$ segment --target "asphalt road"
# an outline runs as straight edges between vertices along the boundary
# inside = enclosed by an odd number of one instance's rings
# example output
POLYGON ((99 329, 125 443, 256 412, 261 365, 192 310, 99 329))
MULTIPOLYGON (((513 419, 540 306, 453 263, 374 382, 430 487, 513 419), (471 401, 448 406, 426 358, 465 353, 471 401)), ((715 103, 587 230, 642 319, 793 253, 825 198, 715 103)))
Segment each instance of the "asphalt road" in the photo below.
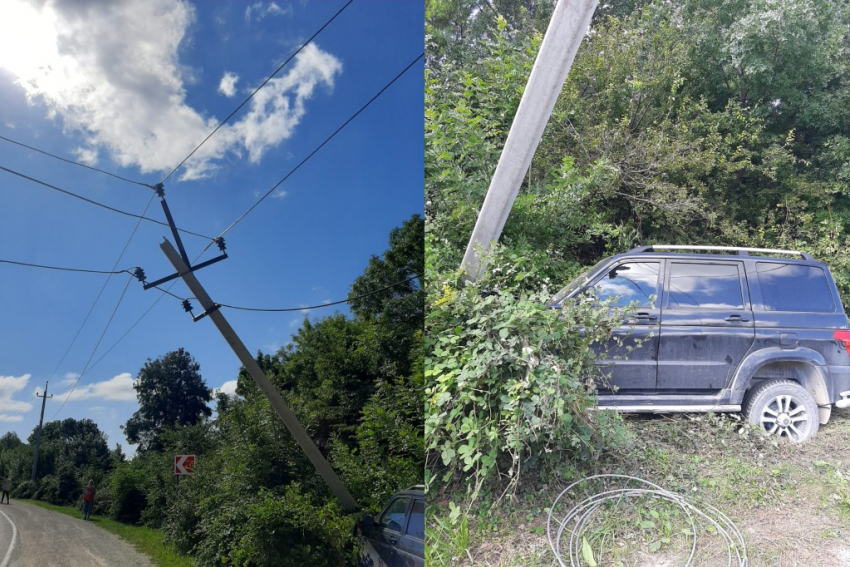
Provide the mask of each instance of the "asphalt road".
POLYGON ((135 551, 130 544, 97 526, 97 520, 85 521, 14 500, 8 505, 0 504, 0 567, 154 567, 147 557, 135 551))

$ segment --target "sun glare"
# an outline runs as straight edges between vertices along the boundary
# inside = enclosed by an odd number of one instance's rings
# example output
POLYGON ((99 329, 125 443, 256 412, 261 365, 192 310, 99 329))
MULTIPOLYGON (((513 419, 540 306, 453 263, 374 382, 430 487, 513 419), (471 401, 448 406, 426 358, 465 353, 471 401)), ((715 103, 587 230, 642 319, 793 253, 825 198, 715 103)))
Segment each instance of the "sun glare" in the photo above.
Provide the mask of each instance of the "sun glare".
POLYGON ((49 83, 53 73, 59 65, 60 59, 57 49, 56 15, 49 6, 40 11, 27 2, 20 0, 3 0, 0 6, 0 66, 16 75, 21 85, 29 91, 45 91, 44 78, 49 83), (33 89, 34 83, 39 83, 41 88, 33 89))

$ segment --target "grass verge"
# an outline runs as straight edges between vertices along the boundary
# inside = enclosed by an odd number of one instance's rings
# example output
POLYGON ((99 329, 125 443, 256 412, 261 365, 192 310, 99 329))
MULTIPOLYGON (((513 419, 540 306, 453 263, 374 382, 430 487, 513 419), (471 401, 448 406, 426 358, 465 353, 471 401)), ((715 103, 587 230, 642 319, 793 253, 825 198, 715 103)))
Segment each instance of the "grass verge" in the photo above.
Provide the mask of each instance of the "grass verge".
MULTIPOLYGON (((91 515, 90 521, 95 525, 118 536, 128 542, 140 553, 147 555, 157 567, 184 567, 187 563, 187 558, 179 554, 164 542, 165 534, 158 530, 151 528, 126 524, 100 516, 91 515)), ((80 519, 84 516, 79 508, 68 506, 58 506, 36 500, 24 499, 20 501, 46 509, 80 519)))
MULTIPOLYGON (((549 506, 567 484, 593 474, 627 474, 643 478, 684 496, 697 507, 714 506, 729 516, 743 533, 751 567, 783 567, 797 565, 850 565, 850 443, 850 409, 837 410, 811 441, 797 446, 766 439, 743 424, 739 417, 704 414, 637 416, 626 418, 630 441, 622 450, 606 454, 594 462, 565 462, 554 470, 527 475, 516 493, 497 507, 489 505, 486 493, 463 519, 463 530, 446 520, 450 502, 465 509, 464 493, 432 496, 428 524, 429 566, 450 567, 551 567, 557 564, 544 533, 549 506)), ((590 562, 581 557, 583 566, 595 563, 601 567, 670 567, 684 564, 692 542, 686 521, 676 509, 648 498, 603 506, 585 531, 590 562)), ((702 531, 693 567, 726 566, 725 547, 714 533, 702 531)))

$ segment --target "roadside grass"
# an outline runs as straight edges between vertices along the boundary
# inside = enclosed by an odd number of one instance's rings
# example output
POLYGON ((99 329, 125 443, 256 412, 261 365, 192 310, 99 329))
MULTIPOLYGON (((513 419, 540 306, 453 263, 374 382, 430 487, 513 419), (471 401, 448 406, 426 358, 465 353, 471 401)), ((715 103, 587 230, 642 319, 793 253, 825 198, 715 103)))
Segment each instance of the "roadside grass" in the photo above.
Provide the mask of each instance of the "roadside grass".
MULTIPOLYGON (((187 563, 187 558, 179 554, 164 542, 165 534, 158 530, 151 528, 126 524, 101 516, 91 515, 89 521, 101 528, 116 535, 129 543, 140 553, 147 555, 156 566, 163 567, 184 567, 187 563)), ((82 520, 83 515, 80 509, 72 506, 58 506, 36 500, 22 499, 21 501, 82 520)))
MULTIPOLYGON (((466 510, 463 494, 431 498, 427 530, 428 566, 550 567, 557 564, 545 534, 548 510, 560 492, 571 483, 595 474, 622 474, 642 478, 681 495, 698 508, 716 507, 732 520, 744 536, 750 567, 781 567, 797 565, 850 565, 850 409, 834 409, 830 420, 808 444, 792 445, 762 436, 735 415, 693 414, 626 417, 628 441, 623 449, 593 462, 568 462, 534 475, 527 475, 515 495, 493 509, 486 494, 464 519, 464 529, 447 521, 449 500, 466 510)), ((610 502, 600 507, 587 524, 583 533, 591 559, 600 567, 671 567, 686 564, 693 542, 690 525, 681 509, 665 501, 644 497, 610 502)), ((727 564, 727 547, 722 537, 707 523, 698 524, 696 553, 691 566, 702 567, 727 564)), ((604 488, 603 484, 594 484, 555 511, 555 517, 563 518, 576 502, 604 488)), ((569 564, 567 535, 561 545, 565 564, 569 564)), ((581 565, 591 565, 582 554, 581 565)))

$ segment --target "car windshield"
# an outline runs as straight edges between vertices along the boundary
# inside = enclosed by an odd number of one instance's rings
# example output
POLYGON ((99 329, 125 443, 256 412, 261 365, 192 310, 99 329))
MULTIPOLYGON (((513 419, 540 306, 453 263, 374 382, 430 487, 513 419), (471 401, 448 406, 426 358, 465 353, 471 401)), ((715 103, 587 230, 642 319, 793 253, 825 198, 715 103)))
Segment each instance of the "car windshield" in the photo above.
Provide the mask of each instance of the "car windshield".
POLYGON ((550 306, 554 308, 561 308, 563 300, 570 296, 575 291, 584 285, 602 266, 602 265, 607 263, 610 259, 604 259, 596 264, 592 267, 584 271, 574 279, 565 287, 555 294, 550 301, 550 306))

